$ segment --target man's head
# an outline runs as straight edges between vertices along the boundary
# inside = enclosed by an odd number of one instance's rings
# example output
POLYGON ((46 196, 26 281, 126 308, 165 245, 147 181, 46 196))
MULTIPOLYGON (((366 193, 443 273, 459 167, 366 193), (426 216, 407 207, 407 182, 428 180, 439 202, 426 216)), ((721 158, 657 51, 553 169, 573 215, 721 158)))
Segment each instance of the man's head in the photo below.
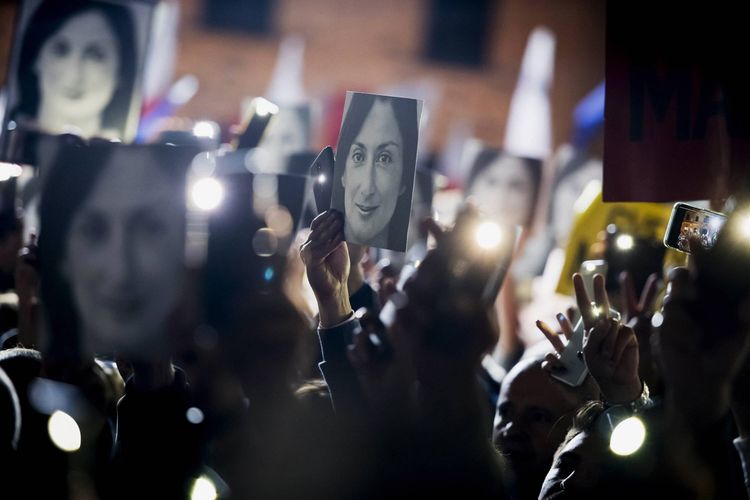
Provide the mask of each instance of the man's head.
POLYGON ((551 378, 547 371, 542 369, 543 357, 530 357, 522 360, 513 367, 502 382, 494 423, 493 440, 496 447, 507 459, 519 484, 538 483, 536 492, 549 468, 556 449, 563 440, 576 410, 583 402, 597 398, 596 386, 589 380, 581 387, 571 388, 551 378))

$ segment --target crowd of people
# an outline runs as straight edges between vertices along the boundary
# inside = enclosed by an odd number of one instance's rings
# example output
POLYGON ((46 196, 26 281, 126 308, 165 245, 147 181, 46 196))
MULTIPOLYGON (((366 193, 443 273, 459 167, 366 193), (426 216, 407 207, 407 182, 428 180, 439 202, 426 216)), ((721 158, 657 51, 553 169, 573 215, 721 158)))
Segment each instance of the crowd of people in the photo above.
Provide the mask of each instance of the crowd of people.
MULTIPOLYGON (((17 303, 0 353, 4 468, 13 479, 4 486, 9 498, 133 498, 197 498, 205 484, 221 498, 352 498, 397 495, 511 498, 626 498, 663 490, 684 498, 740 498, 747 494, 747 434, 750 424, 748 337, 748 248, 733 232, 743 214, 735 212, 714 249, 694 252, 690 267, 675 267, 665 278, 653 273, 639 295, 627 272, 619 282, 618 304, 611 302, 602 274, 595 277, 591 297, 580 274, 572 276, 577 308, 558 315, 559 329, 537 322, 549 342, 546 350, 530 349, 492 389, 485 384, 482 360, 502 336, 494 309, 461 270, 474 262, 466 237, 479 218, 476 208, 467 204, 450 230, 427 218, 422 222, 437 243, 400 290, 394 285, 399 276, 386 266, 366 266, 366 249, 343 241, 343 214, 330 209, 315 217, 297 255, 275 260, 274 269, 293 280, 300 255, 319 310, 314 320, 293 303, 284 278, 262 287, 253 270, 269 263, 240 241, 231 268, 238 276, 222 291, 214 309, 197 307, 211 288, 210 266, 187 273, 182 309, 168 324, 169 349, 152 339, 139 343, 131 335, 113 358, 74 348, 74 328, 41 311, 69 298, 52 295, 45 281, 45 241, 25 246, 15 264, 17 303), (574 387, 554 378, 578 317, 586 330, 581 355, 589 372, 582 384, 574 387), (378 314, 387 302, 396 306, 394 321, 386 327, 378 314), (81 440, 66 449, 66 415, 81 440), (43 340, 43 332, 66 340, 43 340), (312 341, 317 328, 319 353, 312 341)), ((17 224, 5 232, 4 242, 20 229, 17 224)))
POLYGON ((420 106, 414 99, 355 94, 338 145, 335 180, 306 172, 311 145, 310 109, 256 101, 255 122, 218 149, 193 132, 166 130, 147 144, 130 144, 140 104, 134 96, 136 20, 129 10, 113 2, 44 2, 23 20, 31 27, 19 44, 18 89, 0 143, 33 167, 33 179, 0 181, 0 370, 0 498, 48 499, 192 498, 440 498, 551 499, 669 497, 703 499, 748 498, 750 491, 750 202, 747 192, 711 202, 729 216, 720 233, 679 232, 679 248, 691 255, 665 258, 659 217, 606 209, 589 181, 602 178, 594 137, 551 158, 533 158, 483 144, 468 164, 443 166, 444 173, 463 169, 463 184, 434 192, 434 173, 417 147, 420 106), (333 202, 313 208, 311 184, 327 182, 333 202), (530 283, 556 270, 561 276, 556 296, 530 283), (462 200, 449 224, 435 216, 450 194, 462 200), (543 312, 553 296, 567 304, 551 326, 543 312), (569 272, 594 255, 599 258, 592 274, 569 272), (598 235, 595 242, 571 237, 582 226, 598 235), (203 183, 202 199, 190 199, 196 178, 203 183), (558 253, 568 247, 564 271, 558 253), (549 163, 559 162, 552 182, 549 163), (536 326, 538 343, 527 335, 536 326))

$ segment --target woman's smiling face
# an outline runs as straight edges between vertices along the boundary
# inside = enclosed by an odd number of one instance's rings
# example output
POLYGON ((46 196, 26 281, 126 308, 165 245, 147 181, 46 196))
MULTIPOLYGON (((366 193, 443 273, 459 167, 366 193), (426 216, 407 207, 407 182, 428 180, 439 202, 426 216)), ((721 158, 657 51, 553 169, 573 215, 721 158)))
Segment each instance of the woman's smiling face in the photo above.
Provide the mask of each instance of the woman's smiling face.
POLYGON ((109 103, 116 88, 119 63, 118 43, 112 30, 104 15, 99 12, 91 10, 72 17, 46 41, 41 50, 35 66, 39 79, 42 106, 47 107, 46 112, 66 118, 79 116, 84 118, 99 115, 109 103))
POLYGON ((380 234, 388 225, 393 215, 402 188, 401 183, 403 167, 403 141, 391 102, 379 98, 374 103, 347 154, 342 184, 344 188, 345 232, 347 239, 359 243, 368 243, 380 234))
POLYGON ((63 272, 69 282, 84 330, 95 348, 115 345, 122 349, 140 345, 160 334, 179 294, 184 240, 184 196, 179 183, 162 171, 148 151, 121 150, 115 153, 73 219, 66 243, 63 272))

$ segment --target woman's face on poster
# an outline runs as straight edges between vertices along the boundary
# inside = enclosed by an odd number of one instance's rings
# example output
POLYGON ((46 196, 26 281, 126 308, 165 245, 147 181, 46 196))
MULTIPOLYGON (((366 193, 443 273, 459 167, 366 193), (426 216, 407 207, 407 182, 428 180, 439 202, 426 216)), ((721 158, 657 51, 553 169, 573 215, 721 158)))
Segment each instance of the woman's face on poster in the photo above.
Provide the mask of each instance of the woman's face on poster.
POLYGON ((344 189, 345 231, 347 238, 358 242, 367 243, 380 234, 388 225, 394 213, 402 188, 401 184, 403 167, 403 141, 393 108, 387 100, 377 99, 365 119, 347 154, 342 183, 344 189))
POLYGON ((84 330, 97 345, 126 347, 152 341, 165 328, 166 320, 176 303, 180 284, 184 243, 184 199, 182 186, 158 167, 147 151, 120 151, 114 154, 109 165, 101 174, 90 194, 73 218, 66 243, 63 274, 69 282, 84 330))
POLYGON ((119 70, 118 42, 108 22, 103 14, 95 10, 89 10, 70 18, 44 42, 34 67, 38 77, 40 89, 40 114, 50 113, 58 117, 74 117, 89 118, 100 114, 109 103, 117 86, 117 77, 119 70))
POLYGON ((496 218, 508 224, 527 225, 533 208, 535 187, 533 178, 523 159, 501 154, 475 178, 468 195, 473 197, 482 213, 488 216, 496 218))
POLYGON ((285 159, 295 153, 304 152, 307 148, 307 130, 308 126, 304 121, 300 112, 293 108, 283 108, 271 120, 260 144, 269 154, 269 162, 273 170, 279 170, 283 168, 285 159))

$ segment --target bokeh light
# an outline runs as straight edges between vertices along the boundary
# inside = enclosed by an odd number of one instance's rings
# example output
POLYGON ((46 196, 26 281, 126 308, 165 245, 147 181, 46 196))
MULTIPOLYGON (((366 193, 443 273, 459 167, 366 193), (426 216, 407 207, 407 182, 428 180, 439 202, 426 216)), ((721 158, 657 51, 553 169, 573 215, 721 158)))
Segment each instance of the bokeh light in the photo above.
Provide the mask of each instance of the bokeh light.
POLYGON ((219 496, 215 485, 207 476, 200 476, 195 481, 191 490, 190 496, 191 500, 214 500, 219 496))
POLYGON ((487 250, 495 248, 500 244, 502 237, 501 229, 498 224, 488 221, 480 223, 477 229, 475 235, 477 243, 483 249, 487 250))
POLYGON ((48 421, 48 432, 51 440, 55 446, 64 451, 69 452, 74 452, 80 449, 81 443, 81 431, 75 419, 63 411, 58 410, 52 413, 48 421))
POLYGON ((191 199, 195 206, 201 210, 208 211, 214 210, 222 203, 224 196, 224 189, 220 182, 214 178, 210 177, 206 177, 196 181, 193 185, 191 191, 191 199))
POLYGON ((617 455, 624 456, 631 455, 641 448, 645 440, 646 434, 646 428, 642 421, 637 417, 630 417, 623 420, 616 425, 612 432, 610 440, 610 450, 617 455))
POLYGON ((615 239, 615 244, 618 249, 622 251, 629 251, 634 247, 635 243, 634 239, 631 235, 627 234, 621 234, 615 239))

